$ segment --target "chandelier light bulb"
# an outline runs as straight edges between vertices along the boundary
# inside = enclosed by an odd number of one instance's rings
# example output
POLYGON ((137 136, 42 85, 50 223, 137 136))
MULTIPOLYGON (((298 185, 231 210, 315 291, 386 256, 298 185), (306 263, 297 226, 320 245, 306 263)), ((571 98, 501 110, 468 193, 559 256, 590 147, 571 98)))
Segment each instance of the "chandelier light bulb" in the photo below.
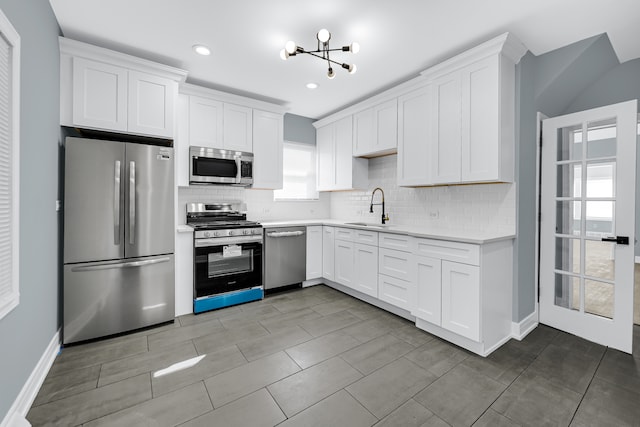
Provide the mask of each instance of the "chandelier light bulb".
POLYGON ((320 42, 325 43, 329 41, 331 37, 331 36, 330 32, 326 29, 322 28, 324 29, 319 30, 317 34, 317 38, 320 42))
POLYGON ((354 54, 356 54, 359 52, 360 48, 360 47, 359 43, 355 42, 352 42, 350 46, 350 52, 354 54))
POLYGON ((335 73, 332 67, 330 67, 328 68, 327 77, 330 79, 334 79, 335 77, 335 73))
POLYGON ((348 70, 350 74, 355 74, 357 70, 357 68, 355 64, 351 64, 348 70))
POLYGON ((285 50, 288 52, 286 53, 292 54, 296 52, 297 47, 295 42, 291 41, 287 41, 287 42, 285 45, 285 50))
POLYGON ((289 54, 286 50, 287 49, 282 49, 280 52, 280 58, 283 60, 287 60, 290 55, 289 54))

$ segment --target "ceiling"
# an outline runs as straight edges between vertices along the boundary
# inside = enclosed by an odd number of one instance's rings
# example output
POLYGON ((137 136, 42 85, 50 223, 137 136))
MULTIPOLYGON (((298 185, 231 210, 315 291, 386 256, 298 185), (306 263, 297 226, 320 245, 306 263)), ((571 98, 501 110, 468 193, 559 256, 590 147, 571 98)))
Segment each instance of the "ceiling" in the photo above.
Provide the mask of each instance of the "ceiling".
POLYGON ((640 57, 640 2, 636 0, 481 0, 326 0, 318 1, 296 0, 50 0, 64 36, 160 62, 188 70, 188 82, 285 105, 291 113, 314 118, 319 118, 413 77, 426 68, 504 32, 513 32, 536 56, 597 34, 607 33, 621 63, 640 57), (335 79, 328 81, 326 63, 305 54, 282 61, 278 53, 290 39, 308 49, 316 49, 316 31, 325 27, 332 33, 331 48, 357 41, 361 47, 359 54, 337 52, 334 57, 339 61, 357 64, 357 73, 351 75, 342 69, 337 69, 335 79), (210 56, 198 56, 192 49, 193 44, 206 44, 212 51, 210 56), (310 82, 318 83, 318 89, 310 90, 304 86, 310 82))

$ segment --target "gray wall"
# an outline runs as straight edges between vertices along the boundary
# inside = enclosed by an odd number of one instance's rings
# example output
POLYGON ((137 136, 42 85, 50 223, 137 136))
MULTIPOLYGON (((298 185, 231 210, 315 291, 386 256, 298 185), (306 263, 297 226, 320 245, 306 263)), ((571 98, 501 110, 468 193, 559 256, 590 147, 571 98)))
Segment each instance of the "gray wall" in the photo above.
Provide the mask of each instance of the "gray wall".
MULTIPOLYGON (((535 245, 536 173, 535 169, 537 113, 539 111, 551 117, 634 99, 640 98, 640 59, 620 64, 606 35, 598 35, 537 57, 528 53, 517 66, 517 92, 516 167, 517 193, 516 252, 513 320, 519 322, 535 310, 535 289, 537 285, 534 280, 535 245)), ((637 210, 640 199, 640 186, 638 186, 636 197, 637 210)), ((640 229, 639 210, 636 215, 636 230, 640 229)))
POLYGON ((316 145, 316 131, 312 124, 316 120, 302 116, 286 113, 284 116, 284 140, 287 141, 306 143, 316 145))
POLYGON ((0 321, 0 373, 0 421, 4 418, 58 328, 58 279, 59 275, 58 242, 58 216, 55 210, 55 202, 58 196, 59 122, 59 54, 58 43, 59 27, 47 0, 0 0, 0 8, 10 21, 21 37, 21 70, 20 217, 20 305, 0 321))

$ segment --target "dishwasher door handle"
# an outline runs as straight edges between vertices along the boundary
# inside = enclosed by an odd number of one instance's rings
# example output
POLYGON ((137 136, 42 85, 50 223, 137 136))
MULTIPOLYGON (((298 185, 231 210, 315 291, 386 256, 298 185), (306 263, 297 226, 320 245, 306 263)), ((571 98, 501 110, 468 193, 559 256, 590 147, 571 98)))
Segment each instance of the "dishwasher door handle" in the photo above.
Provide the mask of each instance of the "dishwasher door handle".
POLYGON ((267 233, 267 237, 279 238, 282 237, 292 237, 301 236, 305 234, 305 232, 303 231, 285 231, 283 232, 273 232, 267 233))

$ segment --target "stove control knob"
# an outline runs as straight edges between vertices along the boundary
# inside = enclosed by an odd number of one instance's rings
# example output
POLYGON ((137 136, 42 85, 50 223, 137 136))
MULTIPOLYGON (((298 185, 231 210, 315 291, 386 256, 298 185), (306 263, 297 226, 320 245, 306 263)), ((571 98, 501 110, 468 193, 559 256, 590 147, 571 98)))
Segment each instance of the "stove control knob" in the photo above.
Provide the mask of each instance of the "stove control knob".
POLYGON ((251 234, 251 230, 249 229, 245 229, 244 231, 243 229, 243 234, 246 235, 247 235, 251 234))
POLYGON ((219 231, 216 231, 212 234, 216 237, 219 237, 220 236, 220 232, 219 231))
POLYGON ((204 233, 204 237, 208 238, 211 237, 211 233, 209 231, 205 231, 204 233))
POLYGON ((233 236, 235 234, 234 231, 235 230, 229 230, 228 232, 228 236, 233 236))

